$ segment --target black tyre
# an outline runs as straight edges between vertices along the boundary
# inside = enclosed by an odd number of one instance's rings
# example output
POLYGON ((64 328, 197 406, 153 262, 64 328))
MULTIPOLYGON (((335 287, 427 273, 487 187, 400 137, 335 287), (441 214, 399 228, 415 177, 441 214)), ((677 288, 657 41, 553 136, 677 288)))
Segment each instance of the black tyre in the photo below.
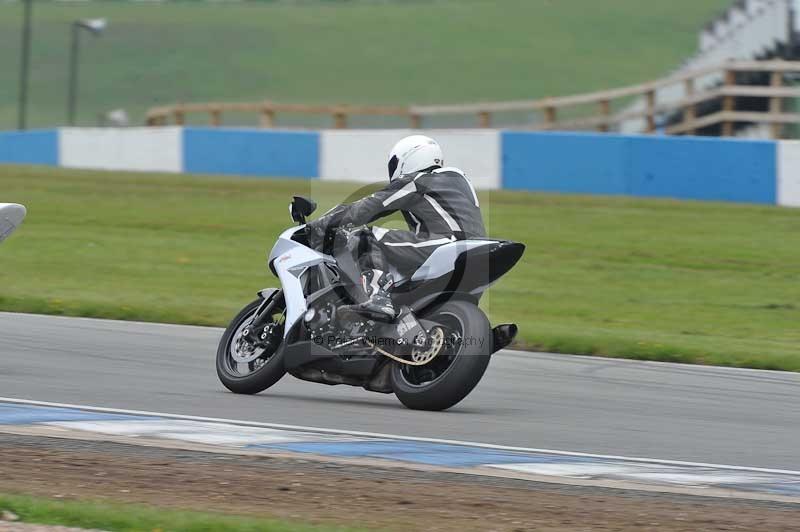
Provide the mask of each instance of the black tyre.
POLYGON ((410 366, 397 363, 392 367, 391 380, 394 391, 398 398, 406 407, 419 410, 440 411, 450 408, 466 397, 480 381, 489 363, 491 354, 492 336, 490 325, 485 315, 475 304, 464 301, 450 301, 424 317, 441 325, 446 341, 437 355, 425 366, 410 366))
POLYGON ((283 308, 273 308, 268 325, 278 341, 270 342, 268 346, 254 347, 240 341, 243 332, 253 318, 262 301, 259 299, 248 304, 232 321, 225 331, 219 343, 216 358, 217 375, 224 386, 232 392, 242 394, 256 394, 270 387, 280 380, 286 373, 279 351, 283 328, 283 308))

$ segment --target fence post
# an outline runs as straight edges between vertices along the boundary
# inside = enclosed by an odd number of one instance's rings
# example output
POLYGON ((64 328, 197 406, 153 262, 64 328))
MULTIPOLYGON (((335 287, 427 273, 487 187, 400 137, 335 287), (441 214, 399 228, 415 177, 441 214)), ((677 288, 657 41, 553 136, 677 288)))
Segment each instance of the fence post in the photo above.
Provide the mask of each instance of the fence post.
POLYGON ((490 112, 486 111, 481 111, 478 113, 479 121, 479 128, 491 128, 491 116, 490 112))
MULTIPOLYGON (((729 94, 723 98, 723 113, 730 113, 735 111, 735 97, 729 94)), ((736 82, 736 75, 734 70, 725 70, 724 83, 725 88, 735 86, 736 82)), ((734 122, 726 118, 723 122, 722 129, 722 136, 733 136, 734 122)))
POLYGON ((176 106, 173 111, 174 116, 176 125, 184 125, 185 121, 185 113, 182 107, 176 106))
POLYGON ((210 124, 215 127, 219 127, 221 124, 221 111, 218 107, 210 110, 211 119, 210 124))
POLYGON ((335 129, 347 129, 347 115, 345 111, 341 109, 339 109, 333 112, 334 126, 335 129))
POLYGON ((552 105, 549 105, 544 108, 545 129, 550 130, 555 129, 557 120, 557 111, 556 107, 552 105))
MULTIPOLYGON (((774 96, 770 98, 769 110, 770 114, 780 114, 782 111, 782 98, 774 96)), ((771 81, 770 86, 774 88, 783 87, 783 73, 779 71, 771 72, 771 81)), ((782 137, 783 129, 782 123, 778 122, 773 122, 770 124, 771 130, 771 135, 772 139, 779 139, 782 137)))
POLYGON ((655 111, 656 95, 655 90, 649 90, 646 94, 646 133, 651 134, 655 133, 656 129, 655 118, 655 111))
MULTIPOLYGON (((692 101, 689 101, 684 109, 683 117, 684 125, 693 123, 696 119, 696 106, 692 101)), ((693 77, 685 80, 685 92, 687 100, 691 100, 694 96, 695 81, 693 77)), ((689 135, 694 135, 696 132, 694 128, 689 128, 685 133, 689 135)))
POLYGON ((601 116, 604 120, 598 125, 598 131, 603 132, 608 132, 610 128, 609 118, 610 116, 610 101, 607 99, 599 101, 600 108, 600 112, 601 116))
POLYGON ((265 128, 273 128, 274 126, 275 113, 273 108, 270 102, 265 102, 262 107, 260 111, 260 127, 265 128))

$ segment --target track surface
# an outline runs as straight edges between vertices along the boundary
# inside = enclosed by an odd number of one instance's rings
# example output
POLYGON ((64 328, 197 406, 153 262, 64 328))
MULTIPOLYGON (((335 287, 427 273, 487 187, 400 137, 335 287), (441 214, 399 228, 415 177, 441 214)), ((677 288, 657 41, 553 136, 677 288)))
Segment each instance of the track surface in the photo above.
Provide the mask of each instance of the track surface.
POLYGON ((286 378, 270 390, 256 396, 239 396, 226 392, 216 379, 213 360, 220 329, 0 313, 0 396, 118 408, 447 439, 582 452, 800 470, 800 374, 638 362, 507 351, 495 356, 483 381, 467 400, 445 414, 406 411, 395 398, 345 386, 329 387, 286 378))

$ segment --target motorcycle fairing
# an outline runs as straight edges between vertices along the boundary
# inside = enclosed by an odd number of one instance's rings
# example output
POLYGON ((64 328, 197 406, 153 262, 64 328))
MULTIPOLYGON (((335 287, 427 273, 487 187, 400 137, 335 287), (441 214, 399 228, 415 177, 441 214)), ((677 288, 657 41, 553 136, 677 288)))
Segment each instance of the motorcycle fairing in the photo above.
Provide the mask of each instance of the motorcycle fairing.
POLYGON ((451 243, 442 245, 436 248, 430 256, 414 273, 411 277, 410 281, 421 281, 433 279, 440 277, 455 269, 455 264, 456 260, 461 253, 467 252, 473 249, 498 243, 497 241, 489 240, 458 240, 451 243))
POLYGON ((301 279, 304 272, 309 268, 326 263, 336 264, 334 258, 316 251, 293 240, 292 236, 305 226, 289 228, 280 235, 268 258, 271 269, 276 273, 280 280, 283 288, 286 305, 286 313, 284 333, 285 339, 291 329, 307 311, 307 304, 301 279))
POLYGON ((423 265, 431 263, 420 277, 415 273, 409 281, 395 288, 392 294, 395 304, 409 306, 416 312, 454 297, 465 298, 477 303, 484 291, 512 268, 521 257, 526 247, 522 244, 509 241, 487 240, 467 240, 446 245, 436 250, 423 265))

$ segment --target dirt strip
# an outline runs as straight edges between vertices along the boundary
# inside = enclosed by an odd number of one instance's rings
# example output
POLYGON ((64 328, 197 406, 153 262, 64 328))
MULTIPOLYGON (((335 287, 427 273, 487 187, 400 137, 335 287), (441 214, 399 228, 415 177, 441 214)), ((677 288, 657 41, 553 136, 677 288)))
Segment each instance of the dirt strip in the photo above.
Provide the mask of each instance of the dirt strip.
POLYGON ((544 531, 585 530, 657 530, 680 531, 711 530, 798 530, 800 526, 800 504, 719 499, 589 487, 567 486, 497 478, 348 465, 279 457, 242 456, 101 442, 0 434, 0 492, 20 493, 67 499, 90 499, 137 503, 156 506, 283 518, 314 523, 340 524, 374 529, 459 531, 463 530, 544 531))
POLYGON ((99 531, 93 531, 86 529, 71 528, 67 527, 20 523, 8 523, 0 522, 0 532, 101 532, 99 531))

